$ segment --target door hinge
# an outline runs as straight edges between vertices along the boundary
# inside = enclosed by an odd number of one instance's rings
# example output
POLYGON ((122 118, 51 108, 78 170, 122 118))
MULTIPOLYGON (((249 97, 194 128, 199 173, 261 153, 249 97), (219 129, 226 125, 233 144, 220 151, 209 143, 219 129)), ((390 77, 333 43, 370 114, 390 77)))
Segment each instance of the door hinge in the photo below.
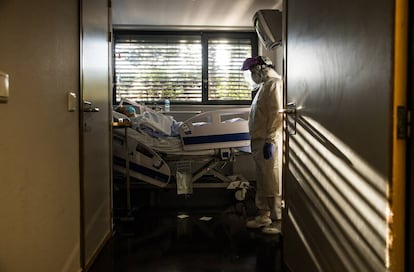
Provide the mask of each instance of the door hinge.
POLYGON ((398 106, 397 109, 397 139, 405 139, 410 138, 411 134, 411 111, 409 110, 404 106, 398 106))
POLYGON ((108 42, 111 43, 112 41, 112 33, 110 30, 108 33, 108 42))

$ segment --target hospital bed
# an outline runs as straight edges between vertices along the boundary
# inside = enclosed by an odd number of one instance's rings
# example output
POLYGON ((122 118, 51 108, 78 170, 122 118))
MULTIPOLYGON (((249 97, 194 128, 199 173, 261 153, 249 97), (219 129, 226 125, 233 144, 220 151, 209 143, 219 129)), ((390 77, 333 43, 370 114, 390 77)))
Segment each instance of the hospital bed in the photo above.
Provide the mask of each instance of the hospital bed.
POLYGON ((199 113, 183 122, 178 122, 166 113, 156 112, 145 106, 133 103, 136 113, 133 117, 124 115, 116 111, 113 112, 114 122, 127 124, 126 129, 113 129, 113 157, 114 171, 124 175, 128 173, 131 179, 149 184, 162 188, 177 186, 177 194, 191 194, 194 188, 209 188, 222 187, 236 190, 236 198, 243 199, 245 191, 249 186, 249 182, 241 175, 235 174, 226 166, 232 164, 238 155, 248 155, 250 142, 247 121, 249 112, 249 108, 237 108, 223 109, 199 113))

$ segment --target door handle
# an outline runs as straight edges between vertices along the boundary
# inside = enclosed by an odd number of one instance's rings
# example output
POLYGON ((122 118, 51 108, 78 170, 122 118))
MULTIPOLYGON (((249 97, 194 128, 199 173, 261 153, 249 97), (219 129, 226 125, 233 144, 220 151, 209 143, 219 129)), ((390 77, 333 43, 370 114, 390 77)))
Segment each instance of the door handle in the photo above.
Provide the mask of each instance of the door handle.
POLYGON ((280 113, 282 113, 286 115, 287 125, 288 134, 291 135, 295 135, 296 133, 296 128, 297 114, 297 110, 296 103, 292 102, 286 105, 286 108, 279 110, 280 113))
POLYGON ((287 114, 296 114, 296 104, 294 103, 288 103, 286 108, 279 110, 279 112, 287 114))
POLYGON ((84 110, 82 111, 87 112, 98 112, 101 110, 97 107, 93 108, 84 108, 84 110))
POLYGON ((89 101, 84 100, 83 102, 84 104, 83 111, 86 112, 98 112, 101 110, 97 107, 92 107, 92 103, 89 101))

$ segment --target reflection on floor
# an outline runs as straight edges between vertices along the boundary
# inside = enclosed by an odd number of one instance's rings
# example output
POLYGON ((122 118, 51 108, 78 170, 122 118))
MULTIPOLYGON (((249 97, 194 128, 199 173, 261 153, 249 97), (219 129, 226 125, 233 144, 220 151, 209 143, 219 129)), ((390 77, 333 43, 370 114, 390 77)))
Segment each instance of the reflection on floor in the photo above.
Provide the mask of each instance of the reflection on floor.
POLYGON ((106 246, 96 260, 90 271, 95 272, 148 272, 259 272, 263 271, 267 272, 282 271, 281 236, 275 236, 263 234, 258 230, 249 230, 245 228, 246 219, 251 216, 246 201, 242 202, 235 202, 223 208, 216 207, 200 208, 192 207, 188 211, 181 207, 146 208, 134 212, 132 217, 120 217, 115 220, 115 231, 113 237, 106 246))

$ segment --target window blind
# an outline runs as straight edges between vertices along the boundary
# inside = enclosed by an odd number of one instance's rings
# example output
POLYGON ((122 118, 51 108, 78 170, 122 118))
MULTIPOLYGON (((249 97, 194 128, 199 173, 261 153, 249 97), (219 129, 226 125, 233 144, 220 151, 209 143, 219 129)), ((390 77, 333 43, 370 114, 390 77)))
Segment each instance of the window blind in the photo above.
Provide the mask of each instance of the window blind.
POLYGON ((251 92, 248 85, 243 76, 243 73, 240 71, 241 65, 246 58, 252 56, 252 48, 250 39, 230 39, 223 38, 219 39, 210 39, 208 42, 208 80, 209 84, 208 95, 209 100, 251 100, 251 92))
POLYGON ((248 103, 251 99, 251 92, 240 68, 245 58, 250 57, 257 51, 257 41, 252 37, 252 33, 210 33, 174 34, 163 32, 162 33, 124 34, 124 33, 116 35, 114 47, 114 72, 115 102, 125 98, 141 102, 158 103, 168 98, 171 102, 198 103, 237 103, 248 103))
POLYGON ((172 101, 176 100, 183 101, 196 101, 201 102, 202 96, 201 87, 202 75, 201 38, 191 38, 181 37, 180 39, 167 37, 157 38, 147 38, 124 40, 116 42, 115 49, 115 68, 116 90, 117 100, 121 98, 129 98, 133 100, 150 102, 163 100, 168 98, 172 101))

